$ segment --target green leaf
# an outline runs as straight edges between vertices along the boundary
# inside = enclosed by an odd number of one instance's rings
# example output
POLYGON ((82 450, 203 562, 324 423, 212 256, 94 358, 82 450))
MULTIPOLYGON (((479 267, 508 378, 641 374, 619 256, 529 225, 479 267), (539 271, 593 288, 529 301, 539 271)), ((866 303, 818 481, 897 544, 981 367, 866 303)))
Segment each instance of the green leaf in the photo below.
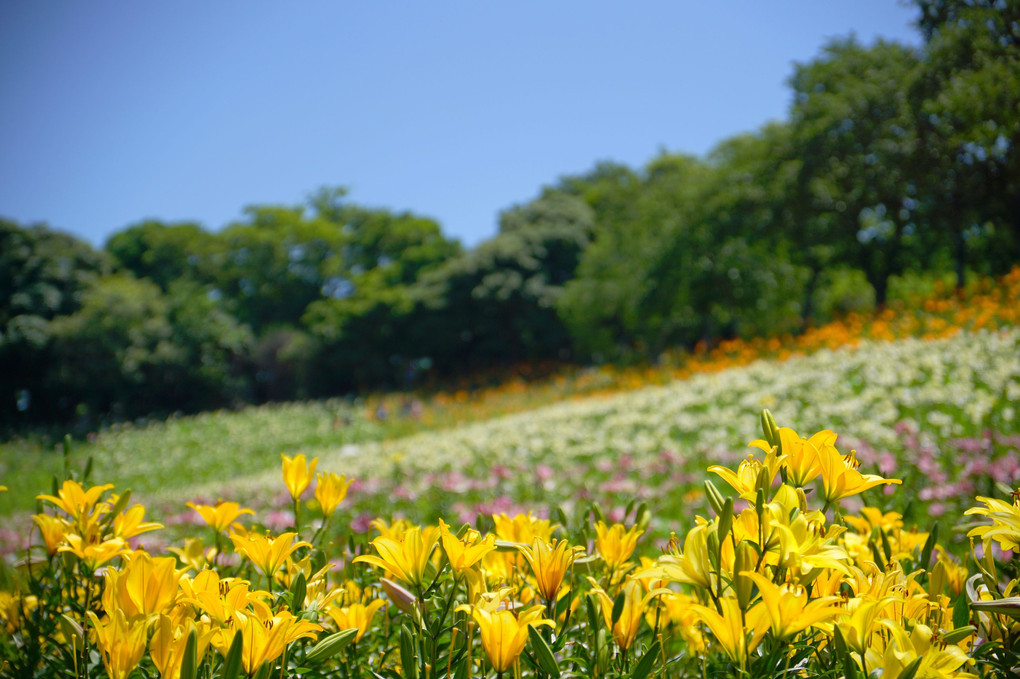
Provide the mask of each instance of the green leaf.
POLYGON ((401 625, 400 638, 400 656, 405 679, 417 679, 417 664, 416 666, 417 655, 414 650, 414 640, 411 632, 406 625, 401 625))
POLYGON ((970 613, 966 593, 962 592, 954 603, 952 617, 953 624, 954 628, 962 627, 968 624, 970 619, 970 613))
POLYGON ((888 538, 885 532, 880 528, 878 528, 879 535, 880 535, 883 553, 885 557, 885 563, 890 563, 892 560, 892 556, 891 547, 888 541, 888 538))
POLYGON ((837 657, 843 667, 843 671, 846 679, 855 679, 858 675, 858 670, 856 662, 853 658, 850 653, 844 637, 839 627, 835 625, 834 630, 834 645, 837 657))
POLYGON ((585 598, 586 610, 589 627, 594 635, 599 627, 598 617, 592 596, 586 596, 585 598))
POLYGON ((924 656, 918 656, 902 670, 897 679, 913 679, 917 673, 918 670, 921 663, 924 659, 924 656))
POLYGON ((568 521, 567 516, 563 509, 559 506, 555 506, 555 511, 556 519, 559 524, 565 528, 568 526, 568 521))
POLYGON ((305 576, 303 572, 299 572, 298 576, 293 581, 290 589, 291 599, 291 607, 294 613, 298 613, 303 609, 307 586, 305 576))
POLYGON ((655 641, 641 659, 636 665, 631 675, 631 679, 646 679, 651 673, 659 656, 660 652, 661 646, 659 641, 655 641))
POLYGON ((220 679, 236 679, 239 673, 242 664, 243 642, 242 632, 238 631, 235 634, 225 658, 223 668, 221 674, 220 679))
POLYGON ((338 653, 350 643, 355 638, 358 630, 355 628, 340 631, 328 636, 317 643, 308 653, 306 657, 306 661, 316 663, 332 657, 338 653))
POLYGON ((626 602, 627 604, 627 598, 622 591, 620 592, 613 601, 613 611, 612 620, 614 625, 620 621, 620 616, 623 615, 623 607, 626 602))
POLYGON ((638 507, 635 517, 635 525, 642 533, 646 530, 651 520, 652 515, 646 503, 642 502, 638 507))
POLYGON ((528 625, 528 632, 536 662, 541 670, 555 678, 560 678, 560 671, 555 656, 545 640, 533 625, 528 625))
POLYGON ((192 628, 188 636, 182 656, 182 662, 180 672, 180 679, 195 679, 197 672, 197 630, 192 628))
POLYGON ((129 488, 119 496, 117 501, 108 515, 111 521, 115 517, 124 511, 130 499, 132 492, 129 488))
POLYGON ((920 566, 927 570, 931 562, 931 556, 934 548, 937 543, 939 526, 937 522, 932 527, 921 551, 920 558, 920 566))

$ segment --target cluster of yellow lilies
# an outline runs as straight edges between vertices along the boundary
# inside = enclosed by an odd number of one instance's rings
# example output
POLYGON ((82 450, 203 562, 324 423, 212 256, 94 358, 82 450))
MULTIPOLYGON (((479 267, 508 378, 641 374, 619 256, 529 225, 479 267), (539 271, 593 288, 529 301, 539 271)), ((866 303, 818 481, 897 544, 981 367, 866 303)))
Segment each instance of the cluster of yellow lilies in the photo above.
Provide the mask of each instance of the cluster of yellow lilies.
POLYGON ((75 676, 96 677, 95 649, 108 677, 153 676, 176 679, 285 676, 290 672, 342 672, 343 676, 403 676, 409 679, 476 675, 558 677, 564 671, 601 676, 700 676, 722 668, 752 676, 825 674, 894 677, 976 677, 972 648, 978 642, 1010 647, 1020 641, 1018 581, 1003 581, 992 549, 1020 550, 1020 494, 1008 501, 985 497, 969 513, 986 520, 969 531, 980 544, 975 577, 942 548, 934 534, 906 528, 900 515, 867 506, 854 516, 841 512, 841 501, 875 487, 900 482, 861 472, 855 454, 838 451, 835 434, 825 430, 805 439, 764 415, 764 437, 736 468, 709 467, 725 485, 704 484, 713 516, 699 518, 683 538, 673 535, 656 559, 635 555, 651 516, 641 507, 630 525, 596 520, 569 527, 529 514, 491 516, 490 528, 375 520, 376 537, 359 545, 328 525, 351 485, 345 476, 315 472, 318 460, 283 456, 282 477, 294 501, 295 529, 275 535, 240 523, 252 511, 234 502, 189 505, 211 530, 212 543, 193 535, 161 557, 131 546, 132 538, 163 526, 145 520, 145 509, 104 485, 88 487, 69 479, 52 495, 39 495, 47 509, 33 517, 39 539, 21 563, 21 590, 0 592, 2 668, 43 675, 47 657, 75 676), (17 650, 40 642, 54 646, 32 659, 17 650), (301 512, 310 506, 319 513, 302 527, 301 512), (302 500, 315 478, 314 502, 302 500))

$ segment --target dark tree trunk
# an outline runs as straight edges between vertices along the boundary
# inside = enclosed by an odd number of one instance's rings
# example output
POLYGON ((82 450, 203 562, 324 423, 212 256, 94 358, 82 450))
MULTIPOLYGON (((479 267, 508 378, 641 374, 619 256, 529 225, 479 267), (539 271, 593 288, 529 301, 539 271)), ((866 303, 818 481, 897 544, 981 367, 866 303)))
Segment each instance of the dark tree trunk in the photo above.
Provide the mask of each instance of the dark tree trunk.
POLYGON ((820 270, 812 266, 809 278, 805 286, 804 297, 802 305, 802 315, 800 332, 802 333, 806 330, 814 312, 813 305, 813 297, 820 275, 820 270))

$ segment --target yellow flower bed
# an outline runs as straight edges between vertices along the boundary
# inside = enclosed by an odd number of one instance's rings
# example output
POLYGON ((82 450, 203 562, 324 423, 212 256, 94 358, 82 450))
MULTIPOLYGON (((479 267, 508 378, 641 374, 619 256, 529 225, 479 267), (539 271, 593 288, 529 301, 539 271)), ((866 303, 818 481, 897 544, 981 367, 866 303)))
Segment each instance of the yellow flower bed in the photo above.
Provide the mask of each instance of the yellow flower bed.
POLYGON ((713 464, 705 486, 710 515, 695 517, 692 530, 658 547, 642 543, 652 515, 645 505, 629 508, 623 522, 606 522, 588 505, 556 522, 526 514, 484 516, 475 526, 417 525, 399 519, 374 521, 377 536, 368 543, 330 525, 337 507, 346 499, 347 480, 327 472, 317 475, 317 501, 302 500, 319 461, 284 457, 282 478, 295 503, 294 526, 275 535, 247 518, 251 511, 235 503, 190 504, 206 527, 163 555, 150 554, 141 544, 160 524, 145 521, 145 509, 105 486, 70 477, 52 494, 40 494, 31 547, 3 572, 0 596, 0 676, 221 678, 294 676, 377 677, 634 677, 941 677, 1010 676, 1020 659, 1020 603, 1015 550, 1020 544, 1020 490, 1008 497, 981 497, 969 514, 975 574, 948 553, 935 533, 906 527, 900 514, 866 504, 856 512, 843 511, 848 498, 882 499, 872 489, 900 483, 863 469, 854 451, 842 449, 837 434, 825 430, 806 437, 780 427, 766 410, 753 454, 734 467, 713 464))

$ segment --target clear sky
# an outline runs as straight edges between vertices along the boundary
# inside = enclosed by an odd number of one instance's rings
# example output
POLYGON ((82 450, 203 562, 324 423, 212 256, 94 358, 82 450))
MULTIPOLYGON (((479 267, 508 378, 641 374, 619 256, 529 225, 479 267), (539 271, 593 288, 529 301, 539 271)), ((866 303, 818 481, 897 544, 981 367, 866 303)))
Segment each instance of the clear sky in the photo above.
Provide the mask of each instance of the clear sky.
POLYGON ((878 37, 916 44, 920 39, 911 25, 917 10, 894 0, 808 0, 765 2, 482 1, 202 1, 13 0, 0 4, 0 215, 25 223, 42 221, 101 245, 110 234, 147 217, 170 221, 195 220, 214 230, 241 218, 245 204, 296 204, 321 185, 348 185, 352 202, 429 215, 469 247, 495 234, 498 211, 536 196, 541 186, 609 159, 640 168, 662 149, 702 154, 723 139, 786 116, 791 96, 786 83, 794 63, 811 60, 828 38, 854 32, 866 44, 878 37))

